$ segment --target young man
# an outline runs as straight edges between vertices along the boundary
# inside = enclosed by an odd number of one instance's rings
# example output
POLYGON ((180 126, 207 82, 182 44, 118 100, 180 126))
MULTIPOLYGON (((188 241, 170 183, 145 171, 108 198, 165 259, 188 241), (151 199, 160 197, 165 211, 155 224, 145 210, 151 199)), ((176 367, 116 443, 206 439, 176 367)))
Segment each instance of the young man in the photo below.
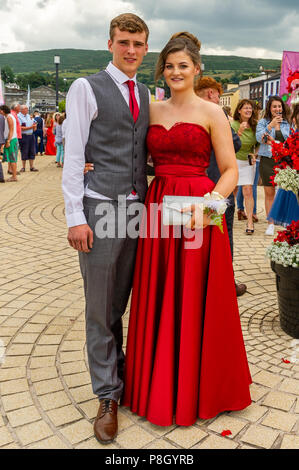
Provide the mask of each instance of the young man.
MULTIPOLYGON (((204 77, 196 81, 195 90, 198 96, 205 100, 213 102, 216 104, 220 104, 220 97, 223 91, 222 90, 221 84, 211 77, 204 77)), ((232 193, 229 197, 229 205, 225 213, 230 244, 232 257, 233 259, 233 223, 235 207, 234 197, 232 193)), ((207 171, 209 177, 215 184, 219 180, 220 174, 214 152, 212 150, 210 161, 210 165, 207 171)), ((241 142, 237 134, 236 134, 232 128, 232 134, 235 151, 236 153, 241 148, 241 142)), ((235 281, 236 293, 238 297, 245 293, 247 288, 245 284, 237 284, 235 281)))
POLYGON ((33 134, 34 134, 36 149, 36 156, 39 152, 40 155, 44 154, 43 134, 43 120, 38 111, 35 111, 33 115, 33 119, 37 124, 36 130, 35 130, 33 134))
POLYGON ((94 424, 95 437, 102 443, 110 443, 117 434, 117 407, 123 388, 122 376, 124 363, 124 355, 122 349, 122 317, 126 308, 131 288, 137 243, 137 239, 128 237, 126 227, 130 219, 127 209, 137 199, 144 200, 147 189, 146 166, 146 149, 145 142, 149 118, 149 90, 136 81, 136 72, 148 50, 148 28, 141 18, 132 14, 122 14, 111 21, 108 47, 113 59, 105 70, 94 75, 76 80, 72 85, 67 96, 66 107, 68 123, 66 131, 65 159, 62 184, 65 201, 69 244, 78 251, 81 271, 84 282, 86 305, 86 329, 88 357, 93 390, 100 400, 99 412, 94 424), (96 237, 95 231, 99 216, 106 209, 109 227, 117 230, 113 238, 96 237), (83 179, 84 162, 93 163, 94 170, 83 179), (124 195, 124 204, 118 204, 119 195, 124 195), (117 236, 121 231, 124 237, 117 236))

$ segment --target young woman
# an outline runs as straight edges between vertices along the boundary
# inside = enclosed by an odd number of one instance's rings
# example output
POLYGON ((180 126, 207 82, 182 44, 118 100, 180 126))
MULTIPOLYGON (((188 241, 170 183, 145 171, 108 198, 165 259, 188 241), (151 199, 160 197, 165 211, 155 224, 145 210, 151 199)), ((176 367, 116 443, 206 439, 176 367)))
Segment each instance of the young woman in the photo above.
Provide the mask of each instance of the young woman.
MULTIPOLYGON (((275 195, 275 188, 271 185, 270 177, 274 175, 273 167, 275 166, 275 162, 272 157, 271 142, 275 140, 282 142, 287 138, 290 132, 290 126, 287 120, 285 104, 279 96, 271 96, 268 101, 266 107, 264 118, 258 122, 256 130, 256 139, 261 144, 258 151, 258 155, 260 156, 260 173, 265 194, 265 209, 268 218, 275 195)), ((272 236, 274 235, 274 224, 272 219, 270 219, 265 234, 272 236)))
POLYGON ((55 136, 55 145, 57 150, 56 157, 56 161, 57 167, 63 167, 64 154, 63 141, 62 125, 64 121, 64 115, 59 115, 56 126, 54 128, 53 132, 55 136))
POLYGON ((216 226, 210 226, 210 218, 203 214, 202 226, 200 220, 200 207, 192 206, 193 215, 187 226, 195 231, 173 226, 169 228, 169 235, 165 237, 161 223, 161 212, 157 209, 165 195, 202 196, 214 190, 226 198, 237 184, 237 168, 229 123, 220 107, 200 98, 195 94, 193 86, 195 76, 200 73, 199 40, 189 33, 176 33, 162 50, 158 61, 156 79, 163 75, 171 93, 171 99, 151 104, 150 119, 147 143, 155 168, 155 176, 147 193, 137 253, 127 342, 123 405, 157 425, 164 426, 172 425, 174 414, 176 424, 187 426, 194 424, 198 417, 205 419, 211 418, 226 410, 241 410, 251 403, 249 387, 251 381, 240 324, 229 243, 225 221, 223 234, 216 226), (221 176, 216 186, 206 175, 212 146, 214 150, 221 176), (190 234, 197 235, 200 230, 202 237, 202 246, 186 246, 190 234))
MULTIPOLYGON (((268 220, 272 220, 278 225, 285 226, 289 225, 293 221, 299 221, 299 204, 295 194, 291 191, 286 191, 280 188, 279 188, 276 194, 273 204, 269 213, 268 220)), ((294 105, 291 120, 294 129, 298 137, 299 127, 299 104, 294 105)))
POLYGON ((253 212, 254 208, 253 189, 256 168, 255 167, 256 158, 255 153, 256 140, 255 133, 257 121, 257 114, 255 108, 250 100, 242 99, 238 104, 235 110, 231 126, 240 137, 242 144, 241 148, 236 155, 239 172, 238 186, 235 190, 235 195, 237 194, 239 186, 242 186, 242 190, 244 198, 247 221, 245 232, 248 236, 254 234, 253 212), (247 155, 251 155, 251 160, 250 162, 247 155))
POLYGON ((9 182, 14 182, 18 181, 17 176, 17 159, 19 147, 18 142, 16 126, 16 121, 15 117, 11 114, 9 106, 3 105, 0 108, 0 113, 4 116, 5 120, 5 128, 4 132, 5 142, 3 153, 3 162, 7 162, 11 164, 10 165, 12 176, 5 181, 9 182))
POLYGON ((48 155, 56 155, 55 138, 54 134, 53 133, 54 121, 53 114, 49 114, 46 121, 46 137, 47 141, 45 150, 45 154, 48 155))

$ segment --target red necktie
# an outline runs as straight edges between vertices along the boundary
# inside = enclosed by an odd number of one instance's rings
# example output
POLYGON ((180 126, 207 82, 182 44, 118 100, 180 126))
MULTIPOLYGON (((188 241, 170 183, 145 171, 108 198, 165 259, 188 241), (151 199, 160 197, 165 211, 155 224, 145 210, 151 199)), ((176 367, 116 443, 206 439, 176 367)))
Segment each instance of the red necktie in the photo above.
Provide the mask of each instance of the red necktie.
POLYGON ((134 90, 135 84, 136 83, 132 80, 127 80, 129 81, 125 82, 128 86, 130 95, 129 106, 130 106, 130 110, 132 114, 134 121, 135 123, 137 119, 139 114, 139 109, 138 104, 136 99, 134 90))

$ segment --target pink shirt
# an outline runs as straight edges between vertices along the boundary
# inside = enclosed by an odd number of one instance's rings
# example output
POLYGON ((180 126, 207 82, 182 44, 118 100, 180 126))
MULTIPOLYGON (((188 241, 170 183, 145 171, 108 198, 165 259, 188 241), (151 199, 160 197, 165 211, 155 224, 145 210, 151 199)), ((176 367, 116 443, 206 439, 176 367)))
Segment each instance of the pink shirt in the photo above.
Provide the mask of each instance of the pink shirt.
POLYGON ((16 121, 16 128, 17 138, 20 139, 22 138, 21 126, 16 112, 13 110, 11 110, 11 114, 15 117, 16 121))

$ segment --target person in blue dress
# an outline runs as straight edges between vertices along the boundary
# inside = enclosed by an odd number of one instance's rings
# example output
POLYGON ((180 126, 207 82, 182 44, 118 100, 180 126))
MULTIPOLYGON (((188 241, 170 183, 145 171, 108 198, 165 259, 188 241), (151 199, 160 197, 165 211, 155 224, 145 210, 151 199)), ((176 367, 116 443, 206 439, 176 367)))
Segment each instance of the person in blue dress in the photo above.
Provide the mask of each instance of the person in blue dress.
MULTIPOLYGON (((273 220, 276 225, 287 226, 293 221, 299 220, 299 207, 298 200, 295 194, 291 191, 287 191, 280 188, 277 192, 275 197, 274 202, 268 216, 268 220, 273 220)), ((292 115, 292 123, 297 134, 299 131, 299 102, 294 107, 292 115)))

